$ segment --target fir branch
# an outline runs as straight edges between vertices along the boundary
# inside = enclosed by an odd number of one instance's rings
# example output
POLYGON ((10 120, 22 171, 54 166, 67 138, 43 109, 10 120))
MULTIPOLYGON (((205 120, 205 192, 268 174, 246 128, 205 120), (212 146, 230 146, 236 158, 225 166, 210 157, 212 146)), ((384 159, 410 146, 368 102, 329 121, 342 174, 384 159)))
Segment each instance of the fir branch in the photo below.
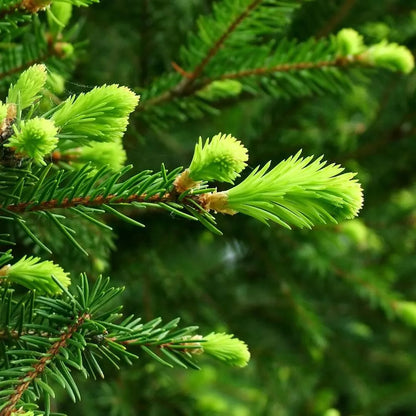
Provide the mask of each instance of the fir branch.
MULTIPOLYGON (((191 95, 209 86, 212 82, 233 79, 239 79, 251 76, 259 76, 268 75, 274 73, 279 73, 299 71, 313 69, 318 69, 334 67, 342 68, 343 67, 352 66, 355 64, 360 63, 364 66, 369 67, 368 63, 363 63, 360 56, 354 56, 349 58, 341 57, 331 60, 327 60, 316 62, 304 62, 286 63, 280 64, 270 67, 251 68, 235 72, 226 73, 221 75, 202 79, 201 82, 192 89, 185 92, 181 96, 191 95)), ((159 100, 152 99, 147 102, 147 105, 153 105, 158 104, 172 97, 170 96, 159 96, 159 100)), ((186 73, 182 68, 181 68, 177 68, 178 72, 186 73)), ((190 76, 187 72, 185 76, 190 76)))
POLYGON ((0 80, 12 75, 17 74, 30 67, 33 65, 42 63, 54 56, 57 54, 53 52, 53 49, 52 49, 45 54, 35 59, 34 59, 16 67, 10 69, 10 70, 0 73, 0 80))
POLYGON ((377 285, 366 279, 345 271, 337 267, 333 267, 332 270, 334 274, 358 287, 360 296, 368 298, 370 301, 375 302, 384 310, 387 315, 389 315, 396 310, 398 301, 400 299, 400 295, 393 291, 387 286, 386 288, 386 282, 384 282, 377 277, 377 285))
POLYGON ((206 79, 204 81, 207 85, 214 81, 218 80, 237 79, 253 75, 258 76, 281 72, 300 71, 310 69, 320 69, 330 67, 345 67, 361 61, 360 56, 354 56, 351 60, 343 57, 339 57, 333 60, 316 62, 302 62, 279 64, 275 66, 269 67, 254 68, 232 73, 226 73, 218 77, 206 79))
POLYGON ((55 199, 39 203, 29 202, 8 205, 5 209, 12 212, 18 213, 40 211, 46 211, 61 208, 68 208, 80 206, 95 207, 110 203, 113 204, 140 202, 151 202, 156 203, 171 202, 176 201, 172 194, 167 193, 161 196, 159 195, 148 196, 145 194, 135 194, 125 197, 120 197, 115 194, 111 194, 106 196, 99 195, 93 198, 89 196, 73 198, 66 198, 60 201, 55 199))
POLYGON ((15 388, 15 392, 8 397, 9 404, 1 411, 0 416, 11 416, 16 409, 16 407, 21 397, 35 379, 39 377, 44 371, 46 367, 59 353, 61 349, 67 346, 68 341, 73 335, 81 327, 84 322, 90 318, 89 313, 84 313, 79 316, 73 324, 69 326, 66 330, 60 337, 49 349, 36 364, 33 365, 33 370, 28 372, 23 378, 22 376, 20 383, 15 388))
POLYGON ((170 89, 151 99, 145 105, 150 106, 158 105, 175 97, 184 97, 192 94, 199 90, 201 86, 194 88, 192 86, 202 73, 207 65, 218 52, 227 39, 253 10, 261 4, 263 0, 254 0, 231 22, 227 28, 210 49, 195 68, 191 71, 184 71, 177 63, 171 63, 174 69, 183 76, 183 79, 177 84, 170 89))
POLYGON ((186 90, 189 85, 197 78, 201 75, 204 69, 211 60, 217 53, 226 40, 231 34, 242 22, 263 0, 253 0, 241 14, 237 16, 235 20, 231 22, 229 26, 226 30, 209 50, 205 57, 201 61, 190 74, 189 79, 184 82, 179 88, 180 89, 186 90))
POLYGON ((0 80, 19 73, 29 68, 34 65, 44 63, 50 59, 55 57, 60 58, 65 58, 66 54, 62 47, 66 43, 60 42, 56 42, 51 38, 47 39, 47 40, 45 53, 19 65, 11 68, 3 72, 0 72, 0 80))

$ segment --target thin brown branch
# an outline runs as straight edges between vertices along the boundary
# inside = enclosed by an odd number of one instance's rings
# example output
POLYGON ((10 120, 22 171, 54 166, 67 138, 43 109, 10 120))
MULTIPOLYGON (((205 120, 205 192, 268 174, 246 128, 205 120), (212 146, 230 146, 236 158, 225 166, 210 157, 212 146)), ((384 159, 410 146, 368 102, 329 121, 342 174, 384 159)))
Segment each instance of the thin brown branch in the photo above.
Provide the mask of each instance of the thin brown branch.
POLYGON ((131 195, 127 197, 118 197, 115 194, 111 194, 104 197, 100 195, 92 199, 90 196, 80 197, 70 199, 66 198, 60 201, 55 199, 38 203, 26 202, 8 205, 5 209, 9 211, 17 213, 39 211, 45 211, 54 209, 75 207, 80 206, 94 207, 109 203, 120 203, 143 202, 170 202, 174 200, 174 195, 167 193, 164 196, 156 195, 149 197, 145 194, 141 194, 131 195))
POLYGON ((193 74, 186 71, 179 65, 175 62, 171 62, 171 64, 174 70, 179 73, 182 77, 190 79, 192 79, 193 75, 193 74))
POLYGON ((324 37, 331 33, 346 17, 349 13, 355 4, 357 0, 345 0, 341 7, 337 11, 323 28, 316 34, 316 38, 324 37))
POLYGON ((356 62, 360 60, 357 56, 356 59, 352 60, 340 57, 336 59, 331 61, 309 62, 304 62, 281 64, 275 66, 269 67, 264 67, 244 70, 232 73, 227 73, 215 78, 210 78, 203 81, 208 84, 216 80, 236 79, 256 75, 266 75, 271 73, 282 72, 286 72, 302 70, 307 69, 317 69, 327 67, 344 67, 356 62))
POLYGON ((19 383, 15 388, 13 393, 8 397, 9 404, 0 412, 0 416, 11 416, 16 410, 16 406, 24 392, 28 389, 32 382, 42 374, 48 364, 57 356, 61 349, 65 347, 68 341, 84 322, 90 318, 89 313, 84 313, 71 325, 67 329, 60 337, 50 348, 44 356, 33 366, 33 370, 27 373, 25 376, 21 378, 19 383))

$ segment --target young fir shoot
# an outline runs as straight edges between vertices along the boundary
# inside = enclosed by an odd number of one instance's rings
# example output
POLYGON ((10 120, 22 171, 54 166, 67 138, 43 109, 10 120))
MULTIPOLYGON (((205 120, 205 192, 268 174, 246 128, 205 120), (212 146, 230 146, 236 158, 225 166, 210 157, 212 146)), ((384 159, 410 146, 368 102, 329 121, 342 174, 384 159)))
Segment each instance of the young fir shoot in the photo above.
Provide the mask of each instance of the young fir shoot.
POLYGON ((16 122, 16 113, 35 103, 47 80, 45 65, 34 65, 21 74, 16 83, 10 87, 7 99, 7 104, 0 103, 0 132, 4 134, 11 125, 11 134, 7 135, 4 146, 11 148, 15 152, 17 159, 25 159, 32 160, 38 164, 46 164, 44 160, 54 149, 58 149, 58 153, 68 160, 74 159, 74 168, 89 162, 98 167, 109 165, 113 171, 120 171, 125 161, 126 155, 121 143, 121 139, 128 123, 128 117, 138 103, 139 97, 127 88, 113 85, 98 87, 85 94, 70 97, 54 110, 51 118, 36 117, 16 122))
POLYGON ((119 172, 126 162, 127 156, 122 144, 121 138, 112 142, 92 142, 90 146, 83 146, 75 150, 75 152, 79 152, 75 160, 83 165, 86 163, 91 162, 95 167, 99 168, 107 165, 113 172, 119 172))
POLYGON ((77 144, 89 145, 90 141, 107 142, 117 141, 122 137, 126 129, 128 122, 128 116, 134 109, 138 103, 139 97, 126 87, 120 87, 117 85, 103 85, 105 86, 95 88, 88 93, 70 97, 53 113, 52 118, 59 129, 60 136, 70 140, 77 144))
POLYGON ((389 43, 385 40, 370 47, 366 46, 361 35, 353 29, 342 29, 335 37, 335 44, 339 56, 346 57, 351 60, 359 62, 373 66, 385 68, 394 71, 399 71, 405 73, 410 73, 414 67, 414 58, 411 52, 404 46, 393 43, 389 43))
POLYGON ((411 301, 398 301, 394 303, 394 309, 396 313, 399 318, 410 326, 412 327, 416 327, 416 303, 411 301))
POLYGON ((53 2, 51 6, 47 10, 47 14, 48 24, 51 29, 52 33, 55 35, 59 34, 67 25, 72 15, 72 4, 63 2, 53 2))
POLYGON ((364 56, 366 57, 371 64, 394 71, 400 71, 407 74, 413 70, 414 66, 414 58, 411 52, 406 47, 393 43, 388 43, 383 41, 369 48, 364 56))
POLYGON ((62 293, 61 286, 67 288, 71 282, 69 276, 59 265, 55 264, 51 261, 40 261, 40 258, 36 257, 29 257, 23 256, 17 263, 3 266, 0 270, 0 282, 4 280, 21 285, 29 289, 36 290, 40 293, 50 295, 62 293), (60 285, 57 284, 54 278, 58 281, 60 285))
POLYGON ((250 353, 246 344, 242 341, 236 338, 232 334, 220 333, 215 333, 213 332, 204 337, 200 335, 196 335, 191 337, 185 337, 186 342, 182 345, 187 346, 187 352, 197 355, 206 354, 211 356, 232 366, 241 367, 245 367, 248 363, 250 359, 250 353))
POLYGON ((258 167, 244 180, 233 188, 222 192, 202 195, 205 208, 232 215, 239 212, 253 217, 265 223, 272 221, 290 229, 292 225, 302 228, 309 228, 318 224, 336 223, 343 220, 355 217, 362 206, 363 198, 361 186, 354 177, 355 173, 341 173, 344 169, 336 164, 327 165, 321 157, 313 161, 312 156, 301 158, 299 152, 278 164, 275 168, 269 170, 270 162, 262 168, 258 167))
POLYGON ((42 64, 32 66, 21 74, 16 83, 9 88, 7 103, 13 103, 19 105, 21 110, 25 109, 34 103, 40 96, 38 95, 44 86, 47 78, 46 70, 46 66, 42 64))
POLYGON ((58 141, 57 135, 58 131, 53 121, 43 118, 36 117, 20 123, 20 129, 14 126, 15 133, 9 140, 5 147, 10 147, 14 149, 16 153, 32 159, 39 164, 45 165, 44 156, 50 153, 56 148, 58 141))
POLYGON ((7 113, 7 108, 8 108, 7 104, 3 104, 0 100, 0 127, 5 117, 6 119, 7 113))
POLYGON ((246 344, 242 341, 236 338, 234 338, 232 334, 220 333, 211 333, 204 337, 204 341, 202 344, 202 351, 230 365, 240 367, 245 367, 250 359, 250 353, 246 344))
POLYGON ((240 173, 246 166, 248 155, 247 149, 243 146, 241 142, 229 134, 218 133, 211 140, 207 139, 204 145, 201 136, 195 147, 193 158, 189 167, 175 182, 176 190, 181 193, 186 190, 197 186, 200 181, 215 181, 233 183, 240 173))
POLYGON ((356 55, 364 51, 366 47, 365 46, 362 35, 353 29, 347 28, 339 31, 335 37, 336 47, 340 56, 349 56, 356 55))

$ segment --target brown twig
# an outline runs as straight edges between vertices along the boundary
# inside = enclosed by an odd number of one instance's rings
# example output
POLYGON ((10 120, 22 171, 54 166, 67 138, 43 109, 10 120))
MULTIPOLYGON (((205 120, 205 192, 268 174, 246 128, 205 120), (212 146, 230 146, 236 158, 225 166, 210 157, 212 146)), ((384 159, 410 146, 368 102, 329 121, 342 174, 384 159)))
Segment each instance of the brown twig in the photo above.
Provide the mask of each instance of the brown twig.
POLYGON ((304 62, 280 64, 270 67, 264 67, 244 70, 232 73, 227 73, 215 78, 210 78, 203 81, 208 84, 216 80, 236 79, 249 76, 257 75, 264 75, 279 72, 287 72, 308 69, 317 69, 327 67, 343 67, 361 61, 358 55, 353 60, 342 57, 337 58, 331 61, 309 62, 304 62))
POLYGON ((100 195, 94 198, 89 196, 73 198, 72 199, 66 198, 60 201, 55 199, 38 203, 26 202, 8 205, 5 209, 9 211, 17 213, 39 211, 44 211, 61 208, 69 208, 79 206, 84 206, 91 207, 98 206, 109 203, 120 203, 143 202, 170 202, 174 200, 173 194, 165 193, 167 194, 161 196, 157 195, 149 197, 145 194, 141 194, 131 195, 127 197, 116 197, 118 195, 112 194, 105 196, 100 195))
POLYGON ((193 74, 186 71, 179 65, 176 62, 172 61, 171 64, 174 70, 179 73, 182 77, 190 79, 192 79, 193 75, 193 74))
POLYGON ((13 393, 8 397, 9 404, 0 412, 0 416, 11 416, 16 410, 16 406, 24 392, 28 389, 31 383, 42 374, 48 364, 57 356, 61 349, 66 346, 68 341, 79 328, 86 320, 90 319, 90 315, 88 313, 84 313, 71 325, 67 329, 60 337, 50 348, 44 356, 33 366, 33 370, 29 372, 23 377, 15 388, 13 393))

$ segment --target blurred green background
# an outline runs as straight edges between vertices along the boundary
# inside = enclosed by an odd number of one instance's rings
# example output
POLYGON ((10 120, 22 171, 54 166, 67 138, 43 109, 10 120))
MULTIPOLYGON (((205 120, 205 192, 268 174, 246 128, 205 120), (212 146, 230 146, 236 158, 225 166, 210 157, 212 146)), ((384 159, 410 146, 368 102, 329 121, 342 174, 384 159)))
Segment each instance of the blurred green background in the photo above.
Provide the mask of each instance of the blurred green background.
MULTIPOLYGON (((118 372, 108 367, 105 381, 81 382, 83 401, 74 406, 63 393, 56 407, 71 414, 125 416, 141 415, 266 416, 310 415, 315 416, 416 415, 416 329, 393 316, 397 299, 416 301, 416 181, 415 100, 416 76, 371 70, 364 71, 350 91, 288 99, 263 95, 224 102, 216 114, 182 122, 167 119, 164 128, 152 126, 139 111, 134 114, 124 144, 135 169, 159 168, 162 161, 169 168, 188 164, 198 137, 208 138, 221 131, 238 137, 250 150, 250 169, 271 159, 276 163, 303 148, 303 155, 320 155, 357 173, 365 191, 365 205, 358 219, 334 226, 318 227, 311 231, 288 231, 273 224, 269 229, 254 220, 239 216, 218 219, 222 237, 212 235, 201 226, 160 212, 142 212, 147 229, 136 229, 112 219, 116 234, 94 237, 95 230, 85 230, 85 238, 96 251, 89 260, 66 254, 61 263, 82 271, 89 268, 91 276, 107 272, 117 284, 127 286, 124 295, 125 311, 151 319, 160 315, 166 320, 180 316, 184 325, 200 324, 201 333, 226 330, 247 342, 253 357, 248 368, 235 370, 204 359, 199 372, 165 368, 143 356, 134 366, 118 372)), ((189 33, 196 30, 197 17, 211 12, 212 2, 201 0, 116 0, 102 0, 100 4, 76 11, 73 20, 81 19, 81 39, 88 40, 72 77, 66 84, 65 95, 88 91, 96 85, 114 83, 128 86, 140 93, 179 60, 179 50, 189 33)), ((414 52, 416 45, 416 0, 317 0, 303 5, 287 28, 288 37, 300 39, 331 34, 344 27, 356 28, 369 44, 385 39, 407 45, 414 52)))

